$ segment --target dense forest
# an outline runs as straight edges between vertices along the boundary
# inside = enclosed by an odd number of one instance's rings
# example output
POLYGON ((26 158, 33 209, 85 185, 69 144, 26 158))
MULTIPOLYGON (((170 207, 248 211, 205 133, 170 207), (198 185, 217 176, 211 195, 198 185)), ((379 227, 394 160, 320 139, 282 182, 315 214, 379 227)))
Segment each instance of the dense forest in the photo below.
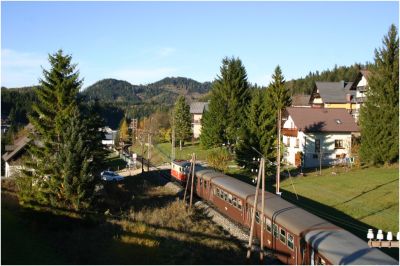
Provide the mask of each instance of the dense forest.
POLYGON ((364 69, 369 67, 369 64, 363 65, 359 64, 355 64, 351 66, 339 66, 339 68, 336 64, 332 70, 327 70, 320 72, 318 71, 314 72, 310 72, 306 77, 297 79, 290 80, 286 84, 288 88, 292 95, 303 94, 311 94, 315 81, 329 81, 331 82, 344 80, 345 81, 354 81, 360 69, 364 69))

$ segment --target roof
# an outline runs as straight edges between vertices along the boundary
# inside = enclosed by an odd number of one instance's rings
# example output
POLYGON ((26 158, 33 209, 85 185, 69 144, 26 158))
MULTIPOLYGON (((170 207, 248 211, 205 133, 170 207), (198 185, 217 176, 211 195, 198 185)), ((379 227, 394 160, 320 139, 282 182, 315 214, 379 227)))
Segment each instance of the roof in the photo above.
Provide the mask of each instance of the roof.
POLYGON ((311 244, 314 249, 318 250, 318 252, 329 260, 334 265, 348 264, 367 265, 398 265, 398 262, 392 258, 376 248, 370 248, 364 241, 347 231, 343 230, 314 230, 316 231, 311 231, 305 234, 306 241, 311 244))
POLYGON ((361 74, 368 80, 369 76, 370 78, 371 72, 369 70, 363 69, 365 70, 360 70, 361 74))
POLYGON ((218 186, 222 187, 228 191, 243 199, 245 199, 249 196, 254 195, 256 191, 255 187, 241 181, 232 177, 226 175, 222 175, 222 176, 214 178, 212 181, 212 183, 218 186))
POLYGON ((22 137, 21 137, 14 142, 14 150, 6 153, 2 156, 3 160, 7 162, 8 161, 16 157, 19 153, 21 151, 25 148, 30 141, 30 138, 26 137, 28 136, 24 136, 22 137))
MULTIPOLYGON (((265 202, 264 211, 267 216, 272 218, 272 222, 276 223, 281 225, 294 234, 299 235, 304 232, 315 229, 320 228, 338 228, 338 227, 321 218, 320 218, 289 202, 276 195, 266 191, 264 199, 265 202)), ((247 203, 254 207, 254 200, 255 196, 250 196, 247 201, 247 203)), ((261 203, 262 199, 260 194, 257 203, 257 209, 261 211, 261 203)))
POLYGON ((203 110, 207 110, 208 104, 208 102, 192 102, 190 105, 190 113, 195 114, 201 114, 205 111, 203 110))
POLYGON ((189 161, 185 160, 174 160, 173 163, 175 164, 183 167, 188 166, 191 164, 189 161))
MULTIPOLYGON (((315 86, 318 91, 321 98, 324 103, 347 103, 348 101, 346 98, 346 94, 350 94, 352 95, 355 93, 352 91, 350 91, 351 85, 352 87, 353 82, 348 82, 340 81, 338 82, 315 82, 315 86)), ((312 97, 310 97, 310 100, 312 100, 312 97)))
POLYGON ((311 95, 293 95, 292 98, 292 106, 309 106, 309 102, 310 98, 311 95))
POLYGON ((301 131, 308 132, 360 132, 359 128, 355 122, 353 117, 350 115, 346 109, 315 108, 299 107, 289 107, 285 109, 289 116, 291 116, 297 129, 301 131))

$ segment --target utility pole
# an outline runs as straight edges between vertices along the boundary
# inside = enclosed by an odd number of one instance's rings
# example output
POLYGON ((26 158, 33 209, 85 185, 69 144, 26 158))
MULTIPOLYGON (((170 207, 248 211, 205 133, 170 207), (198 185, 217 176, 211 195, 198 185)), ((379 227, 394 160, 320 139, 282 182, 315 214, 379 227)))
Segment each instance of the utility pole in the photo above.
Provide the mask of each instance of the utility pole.
POLYGON ((262 196, 261 211, 261 231, 260 256, 260 261, 263 261, 264 255, 264 231, 263 233, 264 227, 264 218, 265 198, 265 160, 262 156, 260 164, 260 166, 262 181, 262 193, 261 198, 262 196))
POLYGON ((172 145, 171 156, 171 160, 173 161, 175 158, 175 121, 174 112, 173 114, 173 118, 172 133, 172 140, 171 147, 172 145))
POLYGON ((193 171, 190 173, 192 177, 191 183, 191 187, 190 202, 189 207, 191 210, 192 204, 193 195, 194 185, 195 169, 195 159, 196 161, 195 153, 193 153, 192 156, 192 165, 193 165, 191 170, 193 171))
POLYGON ((278 109, 278 133, 277 152, 277 163, 276 182, 276 194, 278 195, 282 194, 280 192, 280 153, 281 129, 281 111, 282 110, 278 109))
POLYGON ((254 226, 256 213, 258 198, 260 181, 261 179, 261 165, 260 163, 257 180, 255 197, 253 207, 252 217, 251 222, 250 235, 249 239, 247 255, 247 259, 251 259, 250 258, 251 253, 252 245, 254 230, 254 226))

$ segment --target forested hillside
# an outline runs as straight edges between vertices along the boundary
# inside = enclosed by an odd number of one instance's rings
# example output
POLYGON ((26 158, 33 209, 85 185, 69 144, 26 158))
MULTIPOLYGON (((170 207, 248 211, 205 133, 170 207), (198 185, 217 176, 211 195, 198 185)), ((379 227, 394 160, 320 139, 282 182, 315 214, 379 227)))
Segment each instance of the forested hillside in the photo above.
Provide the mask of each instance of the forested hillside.
POLYGON ((297 79, 291 80, 286 83, 292 95, 299 94, 311 94, 313 87, 315 81, 331 81, 331 82, 344 80, 345 81, 354 81, 354 80, 359 72, 359 70, 369 66, 359 64, 355 64, 351 66, 339 66, 341 67, 336 66, 331 70, 327 70, 320 72, 318 71, 314 72, 310 72, 306 77, 297 79))
POLYGON ((210 90, 211 86, 211 82, 200 83, 191 79, 180 77, 167 77, 157 82, 146 85, 133 85, 126 81, 111 79, 106 79, 99 81, 85 89, 82 93, 92 99, 98 99, 103 102, 114 102, 134 104, 141 103, 146 103, 172 105, 179 95, 184 95, 189 100, 193 100, 197 99, 210 90))

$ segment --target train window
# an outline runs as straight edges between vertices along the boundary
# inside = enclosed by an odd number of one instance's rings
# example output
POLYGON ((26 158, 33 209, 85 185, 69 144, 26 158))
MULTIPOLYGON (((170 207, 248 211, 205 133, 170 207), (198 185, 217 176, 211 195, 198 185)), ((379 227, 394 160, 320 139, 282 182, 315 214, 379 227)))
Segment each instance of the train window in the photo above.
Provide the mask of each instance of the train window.
POLYGON ((233 205, 231 204, 233 204, 232 201, 232 195, 230 194, 228 194, 228 200, 229 204, 233 205))
POLYGON ((237 202, 237 206, 241 211, 242 207, 242 203, 240 199, 239 198, 237 202))
POLYGON ((208 188, 207 187, 207 183, 208 182, 204 181, 204 189, 208 188))
POLYGON ((255 218, 257 223, 259 224, 260 222, 260 215, 258 211, 256 211, 256 213, 255 218))
POLYGON ((236 207, 237 207, 237 198, 235 197, 233 197, 232 201, 232 205, 236 207))
POLYGON ((280 241, 286 244, 286 230, 282 228, 280 228, 280 238, 279 236, 280 241))
POLYGON ((275 224, 273 224, 273 235, 276 239, 278 236, 278 226, 275 224))
MULTIPOLYGON (((267 218, 265 218, 265 222, 266 230, 269 232, 271 232, 271 220, 267 218)), ((264 229, 265 231, 265 228, 264 229)))
POLYGON ((202 185, 202 181, 203 181, 200 177, 200 182, 199 180, 200 186, 202 185))
POLYGON ((292 235, 288 233, 287 236, 287 245, 292 251, 294 248, 294 239, 293 235, 292 235))

